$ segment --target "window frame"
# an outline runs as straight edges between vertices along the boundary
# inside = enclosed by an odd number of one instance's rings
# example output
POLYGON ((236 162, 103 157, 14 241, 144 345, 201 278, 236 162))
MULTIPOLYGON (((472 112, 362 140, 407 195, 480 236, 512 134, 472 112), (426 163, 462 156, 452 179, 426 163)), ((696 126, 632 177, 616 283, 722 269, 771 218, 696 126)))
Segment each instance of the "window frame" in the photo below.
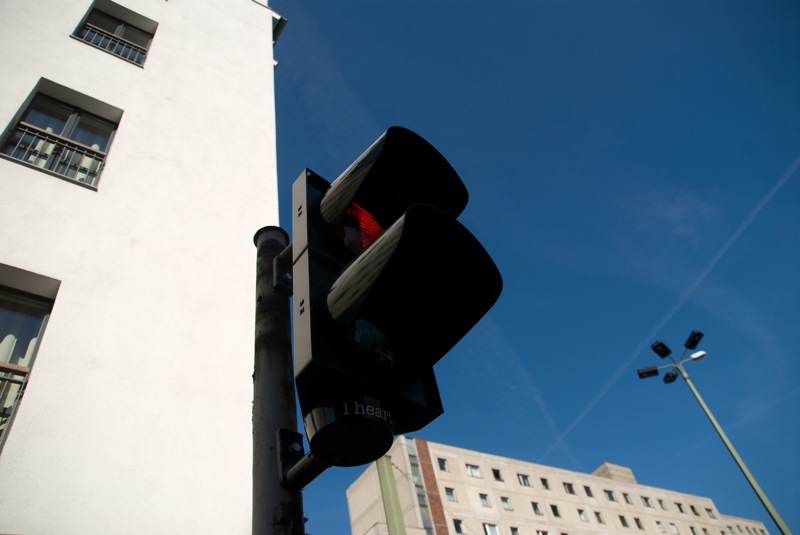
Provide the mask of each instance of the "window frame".
POLYGON ((123 110, 46 79, 41 78, 12 118, 0 139, 0 157, 23 166, 96 191, 123 116, 123 110), (99 121, 110 128, 103 150, 98 144, 88 146, 72 137, 81 132, 81 117, 90 123, 99 121), (51 126, 42 126, 48 122, 47 117, 55 119, 55 115, 48 115, 47 110, 53 105, 69 112, 57 134, 51 126), (37 124, 26 121, 37 110, 45 119, 37 124))
MULTIPOLYGON (((0 365, 0 391, 3 395, 0 399, 0 421, 0 455, 11 432, 16 414, 21 404, 27 384, 30 380, 38 353, 55 301, 60 285, 59 281, 0 263, 0 302, 3 310, 9 311, 13 314, 22 314, 27 317, 28 327, 24 333, 10 331, 6 333, 0 332, 0 339, 7 354, 0 365), (7 406, 5 402, 14 397, 7 406)), ((18 319, 14 319, 13 326, 19 329, 18 319)))
POLYGON ((74 39, 118 58, 137 67, 144 68, 144 64, 148 58, 158 26, 157 22, 109 0, 95 0, 91 5, 70 36, 74 39), (148 38, 145 46, 125 37, 126 29, 139 32, 148 38), (89 21, 93 18, 98 18, 97 14, 112 20, 116 25, 113 30, 89 21))
POLYGON ((465 462, 466 472, 469 477, 480 478, 482 479, 480 468, 478 465, 473 465, 465 462))

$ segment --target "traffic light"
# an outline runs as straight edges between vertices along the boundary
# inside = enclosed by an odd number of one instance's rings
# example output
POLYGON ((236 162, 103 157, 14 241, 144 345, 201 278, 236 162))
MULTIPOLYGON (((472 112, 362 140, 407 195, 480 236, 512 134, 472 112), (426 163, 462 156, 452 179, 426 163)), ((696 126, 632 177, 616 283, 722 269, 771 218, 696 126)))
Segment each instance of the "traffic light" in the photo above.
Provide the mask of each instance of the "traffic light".
POLYGON ((479 241, 455 219, 464 210, 469 196, 460 178, 441 154, 421 137, 404 128, 391 127, 332 183, 306 169, 293 184, 293 305, 295 382, 310 449, 313 456, 330 466, 352 466, 369 463, 387 452, 395 435, 420 429, 444 412, 432 367, 491 309, 501 293, 502 279, 496 266, 479 241))

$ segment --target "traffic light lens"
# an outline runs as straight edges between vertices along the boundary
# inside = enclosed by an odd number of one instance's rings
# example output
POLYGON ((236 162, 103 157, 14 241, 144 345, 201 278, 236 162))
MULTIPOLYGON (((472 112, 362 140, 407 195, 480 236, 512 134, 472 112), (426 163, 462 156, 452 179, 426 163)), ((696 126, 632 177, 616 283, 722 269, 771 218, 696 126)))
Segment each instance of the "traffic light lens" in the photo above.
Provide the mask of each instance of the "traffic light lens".
POLYGON ((353 202, 346 210, 339 227, 337 231, 337 237, 354 253, 359 253, 371 244, 385 230, 368 211, 353 202))
POLYGON ((391 368, 394 361, 394 355, 389 347, 386 337, 382 331, 372 322, 362 319, 357 319, 352 324, 350 331, 350 340, 359 349, 365 353, 370 360, 386 368, 391 368))

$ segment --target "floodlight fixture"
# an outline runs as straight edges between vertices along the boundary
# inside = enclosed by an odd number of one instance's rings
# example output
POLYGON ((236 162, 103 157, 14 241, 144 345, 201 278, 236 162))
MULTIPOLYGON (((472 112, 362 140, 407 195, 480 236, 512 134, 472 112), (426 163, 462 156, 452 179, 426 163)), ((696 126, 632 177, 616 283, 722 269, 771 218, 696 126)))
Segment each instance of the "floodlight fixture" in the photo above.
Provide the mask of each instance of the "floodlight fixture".
POLYGON ((688 350, 694 350, 703 336, 703 333, 698 330, 693 330, 690 334, 685 343, 684 342, 684 347, 688 350))
POLYGON ((658 366, 649 366, 647 367, 641 368, 637 370, 638 375, 640 379, 642 379, 659 375, 658 366))
POLYGON ((666 374, 665 375, 663 380, 666 385, 675 381, 679 375, 678 369, 674 368, 671 370, 666 374))
POLYGON ((651 349, 661 358, 665 358, 671 354, 671 351, 662 340, 658 340, 651 345, 651 349))

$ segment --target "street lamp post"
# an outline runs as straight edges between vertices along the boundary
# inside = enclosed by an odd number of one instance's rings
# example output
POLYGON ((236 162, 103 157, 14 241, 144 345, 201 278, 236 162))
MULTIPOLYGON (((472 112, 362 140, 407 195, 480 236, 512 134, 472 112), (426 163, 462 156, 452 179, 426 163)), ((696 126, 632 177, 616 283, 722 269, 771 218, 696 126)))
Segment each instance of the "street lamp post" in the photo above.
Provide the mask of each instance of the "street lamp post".
POLYGON ((691 350, 695 350, 704 333, 694 329, 684 344, 684 350, 680 358, 676 360, 671 354, 671 350, 659 339, 651 345, 652 350, 662 359, 667 358, 671 361, 671 364, 641 368, 637 370, 640 379, 657 376, 662 369, 669 369, 663 379, 666 384, 674 382, 680 374, 684 380, 733 458, 771 517, 783 535, 792 535, 790 530, 757 482, 732 444, 690 379, 684 367, 684 363, 699 360, 706 356, 706 351, 696 351, 686 358, 686 353, 691 350))

